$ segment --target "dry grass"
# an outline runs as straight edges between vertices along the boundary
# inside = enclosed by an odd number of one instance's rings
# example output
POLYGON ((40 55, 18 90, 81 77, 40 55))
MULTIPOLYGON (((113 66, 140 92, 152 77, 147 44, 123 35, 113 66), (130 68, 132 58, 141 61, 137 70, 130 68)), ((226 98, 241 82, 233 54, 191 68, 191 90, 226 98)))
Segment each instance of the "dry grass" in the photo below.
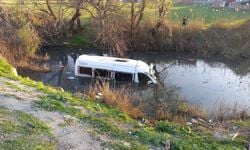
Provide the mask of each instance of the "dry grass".
POLYGON ((170 100, 162 102, 155 103, 146 102, 142 104, 142 100, 138 101, 139 97, 135 94, 131 94, 128 88, 114 89, 110 87, 109 83, 105 82, 101 82, 91 86, 87 93, 89 95, 94 99, 102 102, 110 106, 113 106, 126 113, 130 116, 137 119, 142 118, 146 118, 150 121, 147 123, 153 123, 158 120, 167 120, 176 122, 180 123, 184 123, 191 118, 202 118, 206 120, 207 116, 201 108, 197 106, 193 106, 188 104, 184 101, 178 100, 179 99, 170 100), (100 98, 96 98, 97 95, 100 98), (135 106, 135 100, 137 104, 135 106))
POLYGON ((99 100, 95 97, 99 94, 97 93, 101 93, 101 101, 106 104, 117 108, 123 112, 127 113, 127 114, 133 118, 140 118, 144 116, 141 109, 142 108, 141 105, 133 105, 132 100, 133 102, 132 98, 134 98, 128 91, 126 88, 118 89, 115 90, 110 87, 109 83, 105 82, 100 82, 102 83, 98 83, 91 87, 87 93, 94 99, 99 100))
POLYGON ((225 102, 221 101, 217 101, 214 105, 213 110, 211 116, 216 120, 217 120, 221 122, 229 120, 245 120, 250 119, 249 112, 248 113, 247 108, 242 105, 238 103, 236 103, 232 106, 227 105, 225 102))
POLYGON ((137 105, 134 104, 135 100, 142 99, 131 92, 130 92, 128 88, 114 89, 111 88, 108 82, 104 82, 102 81, 90 87, 90 88, 87 92, 88 95, 97 101, 102 102, 109 106, 115 107, 122 111, 126 113, 133 118, 139 119, 142 118, 147 118, 149 124, 153 124, 159 120, 166 120, 184 124, 192 118, 200 118, 208 121, 208 118, 212 118, 215 122, 219 121, 222 122, 230 120, 245 120, 250 119, 250 117, 246 109, 242 109, 242 105, 236 104, 232 107, 233 106, 228 106, 224 103, 219 102, 215 104, 211 114, 204 111, 201 107, 195 105, 191 105, 184 101, 173 96, 173 98, 168 100, 160 101, 156 102, 155 100, 151 99, 152 103, 148 102, 142 103, 143 100, 137 101, 137 105))
POLYGON ((168 103, 161 103, 156 106, 155 111, 156 109, 155 118, 157 120, 167 120, 182 123, 184 123, 191 118, 201 118, 206 119, 207 117, 206 113, 198 106, 194 106, 190 105, 183 101, 177 100, 173 100, 168 103))

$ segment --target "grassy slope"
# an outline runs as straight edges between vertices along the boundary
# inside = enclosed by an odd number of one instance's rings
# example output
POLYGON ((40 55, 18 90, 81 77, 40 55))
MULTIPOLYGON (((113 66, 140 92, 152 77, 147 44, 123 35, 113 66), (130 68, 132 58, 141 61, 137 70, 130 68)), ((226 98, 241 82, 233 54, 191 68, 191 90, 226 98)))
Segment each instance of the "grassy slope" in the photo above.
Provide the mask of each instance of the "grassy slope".
MULTIPOLYGON (((159 122, 155 127, 151 127, 141 124, 115 108, 111 108, 100 103, 93 102, 89 99, 83 100, 72 96, 72 94, 56 90, 56 89, 44 85, 40 82, 36 82, 29 79, 11 75, 10 71, 11 66, 0 59, 0 76, 7 77, 13 80, 17 80, 26 85, 34 87, 46 94, 41 100, 37 102, 37 106, 49 111, 57 111, 67 113, 78 118, 82 121, 89 123, 96 130, 98 134, 102 134, 107 136, 112 140, 105 143, 105 147, 111 147, 115 149, 147 149, 147 147, 163 147, 166 143, 166 139, 170 139, 171 143, 171 149, 244 149, 243 138, 238 138, 234 141, 230 140, 216 141, 209 132, 195 132, 190 128, 184 125, 179 125, 167 122, 159 122), (83 107, 88 111, 84 113, 80 111, 79 107, 83 107)), ((26 143, 25 137, 22 143, 26 143)), ((18 129, 19 130, 23 130, 22 128, 18 129)))
POLYGON ((56 142, 52 140, 51 141, 52 136, 48 127, 43 123, 38 120, 32 116, 18 111, 11 112, 6 109, 2 107, 0 107, 0 135, 1 133, 0 142, 0 149, 43 149, 47 150, 56 148, 56 142))

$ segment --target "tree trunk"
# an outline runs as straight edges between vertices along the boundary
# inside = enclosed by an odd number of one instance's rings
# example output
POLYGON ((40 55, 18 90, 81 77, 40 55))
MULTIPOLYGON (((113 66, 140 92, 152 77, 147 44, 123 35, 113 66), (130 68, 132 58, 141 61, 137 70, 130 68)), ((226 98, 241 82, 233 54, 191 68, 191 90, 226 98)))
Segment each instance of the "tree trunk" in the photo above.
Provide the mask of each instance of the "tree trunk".
POLYGON ((55 20, 57 20, 57 18, 51 6, 50 1, 51 0, 46 0, 46 4, 49 12, 50 14, 54 19, 55 20))
POLYGON ((79 0, 75 9, 76 9, 75 13, 72 17, 69 23, 69 29, 68 27, 69 32, 73 32, 74 30, 74 25, 76 21, 77 25, 78 31, 82 30, 81 29, 81 23, 80 18, 81 14, 80 11, 80 7, 83 3, 83 0, 79 0))
MULTIPOLYGON (((81 19, 77 19, 81 16, 80 11, 79 9, 76 9, 76 11, 72 18, 71 19, 69 23, 69 28, 68 29, 69 31, 73 31, 74 29, 74 24, 76 20, 78 21, 81 19)), ((78 23, 78 25, 79 25, 79 24, 78 23)))

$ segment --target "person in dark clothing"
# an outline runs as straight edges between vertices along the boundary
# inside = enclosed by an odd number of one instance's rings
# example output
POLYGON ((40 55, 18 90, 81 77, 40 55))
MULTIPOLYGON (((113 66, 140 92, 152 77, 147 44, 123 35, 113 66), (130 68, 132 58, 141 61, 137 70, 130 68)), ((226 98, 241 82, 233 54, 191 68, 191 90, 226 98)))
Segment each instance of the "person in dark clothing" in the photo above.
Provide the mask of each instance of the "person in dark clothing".
POLYGON ((185 27, 187 25, 188 21, 188 17, 184 16, 182 20, 182 26, 185 27))

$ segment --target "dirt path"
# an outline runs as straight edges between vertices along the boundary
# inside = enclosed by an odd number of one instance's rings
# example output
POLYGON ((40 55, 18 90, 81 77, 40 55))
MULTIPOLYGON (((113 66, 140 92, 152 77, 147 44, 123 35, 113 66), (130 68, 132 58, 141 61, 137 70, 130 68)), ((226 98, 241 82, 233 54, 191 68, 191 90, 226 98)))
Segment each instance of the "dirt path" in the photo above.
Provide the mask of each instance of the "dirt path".
POLYGON ((35 89, 21 84, 17 81, 12 81, 5 78, 0 78, 0 105, 11 110, 16 110, 31 114, 39 119, 44 122, 47 126, 51 128, 54 136, 58 142, 58 150, 70 149, 81 150, 98 149, 102 149, 101 144, 102 142, 97 140, 91 135, 92 131, 87 124, 81 123, 75 118, 68 115, 56 112, 50 112, 42 110, 38 108, 34 107, 33 102, 39 99, 38 95, 43 95, 35 89), (18 87, 26 90, 17 90, 18 87))

